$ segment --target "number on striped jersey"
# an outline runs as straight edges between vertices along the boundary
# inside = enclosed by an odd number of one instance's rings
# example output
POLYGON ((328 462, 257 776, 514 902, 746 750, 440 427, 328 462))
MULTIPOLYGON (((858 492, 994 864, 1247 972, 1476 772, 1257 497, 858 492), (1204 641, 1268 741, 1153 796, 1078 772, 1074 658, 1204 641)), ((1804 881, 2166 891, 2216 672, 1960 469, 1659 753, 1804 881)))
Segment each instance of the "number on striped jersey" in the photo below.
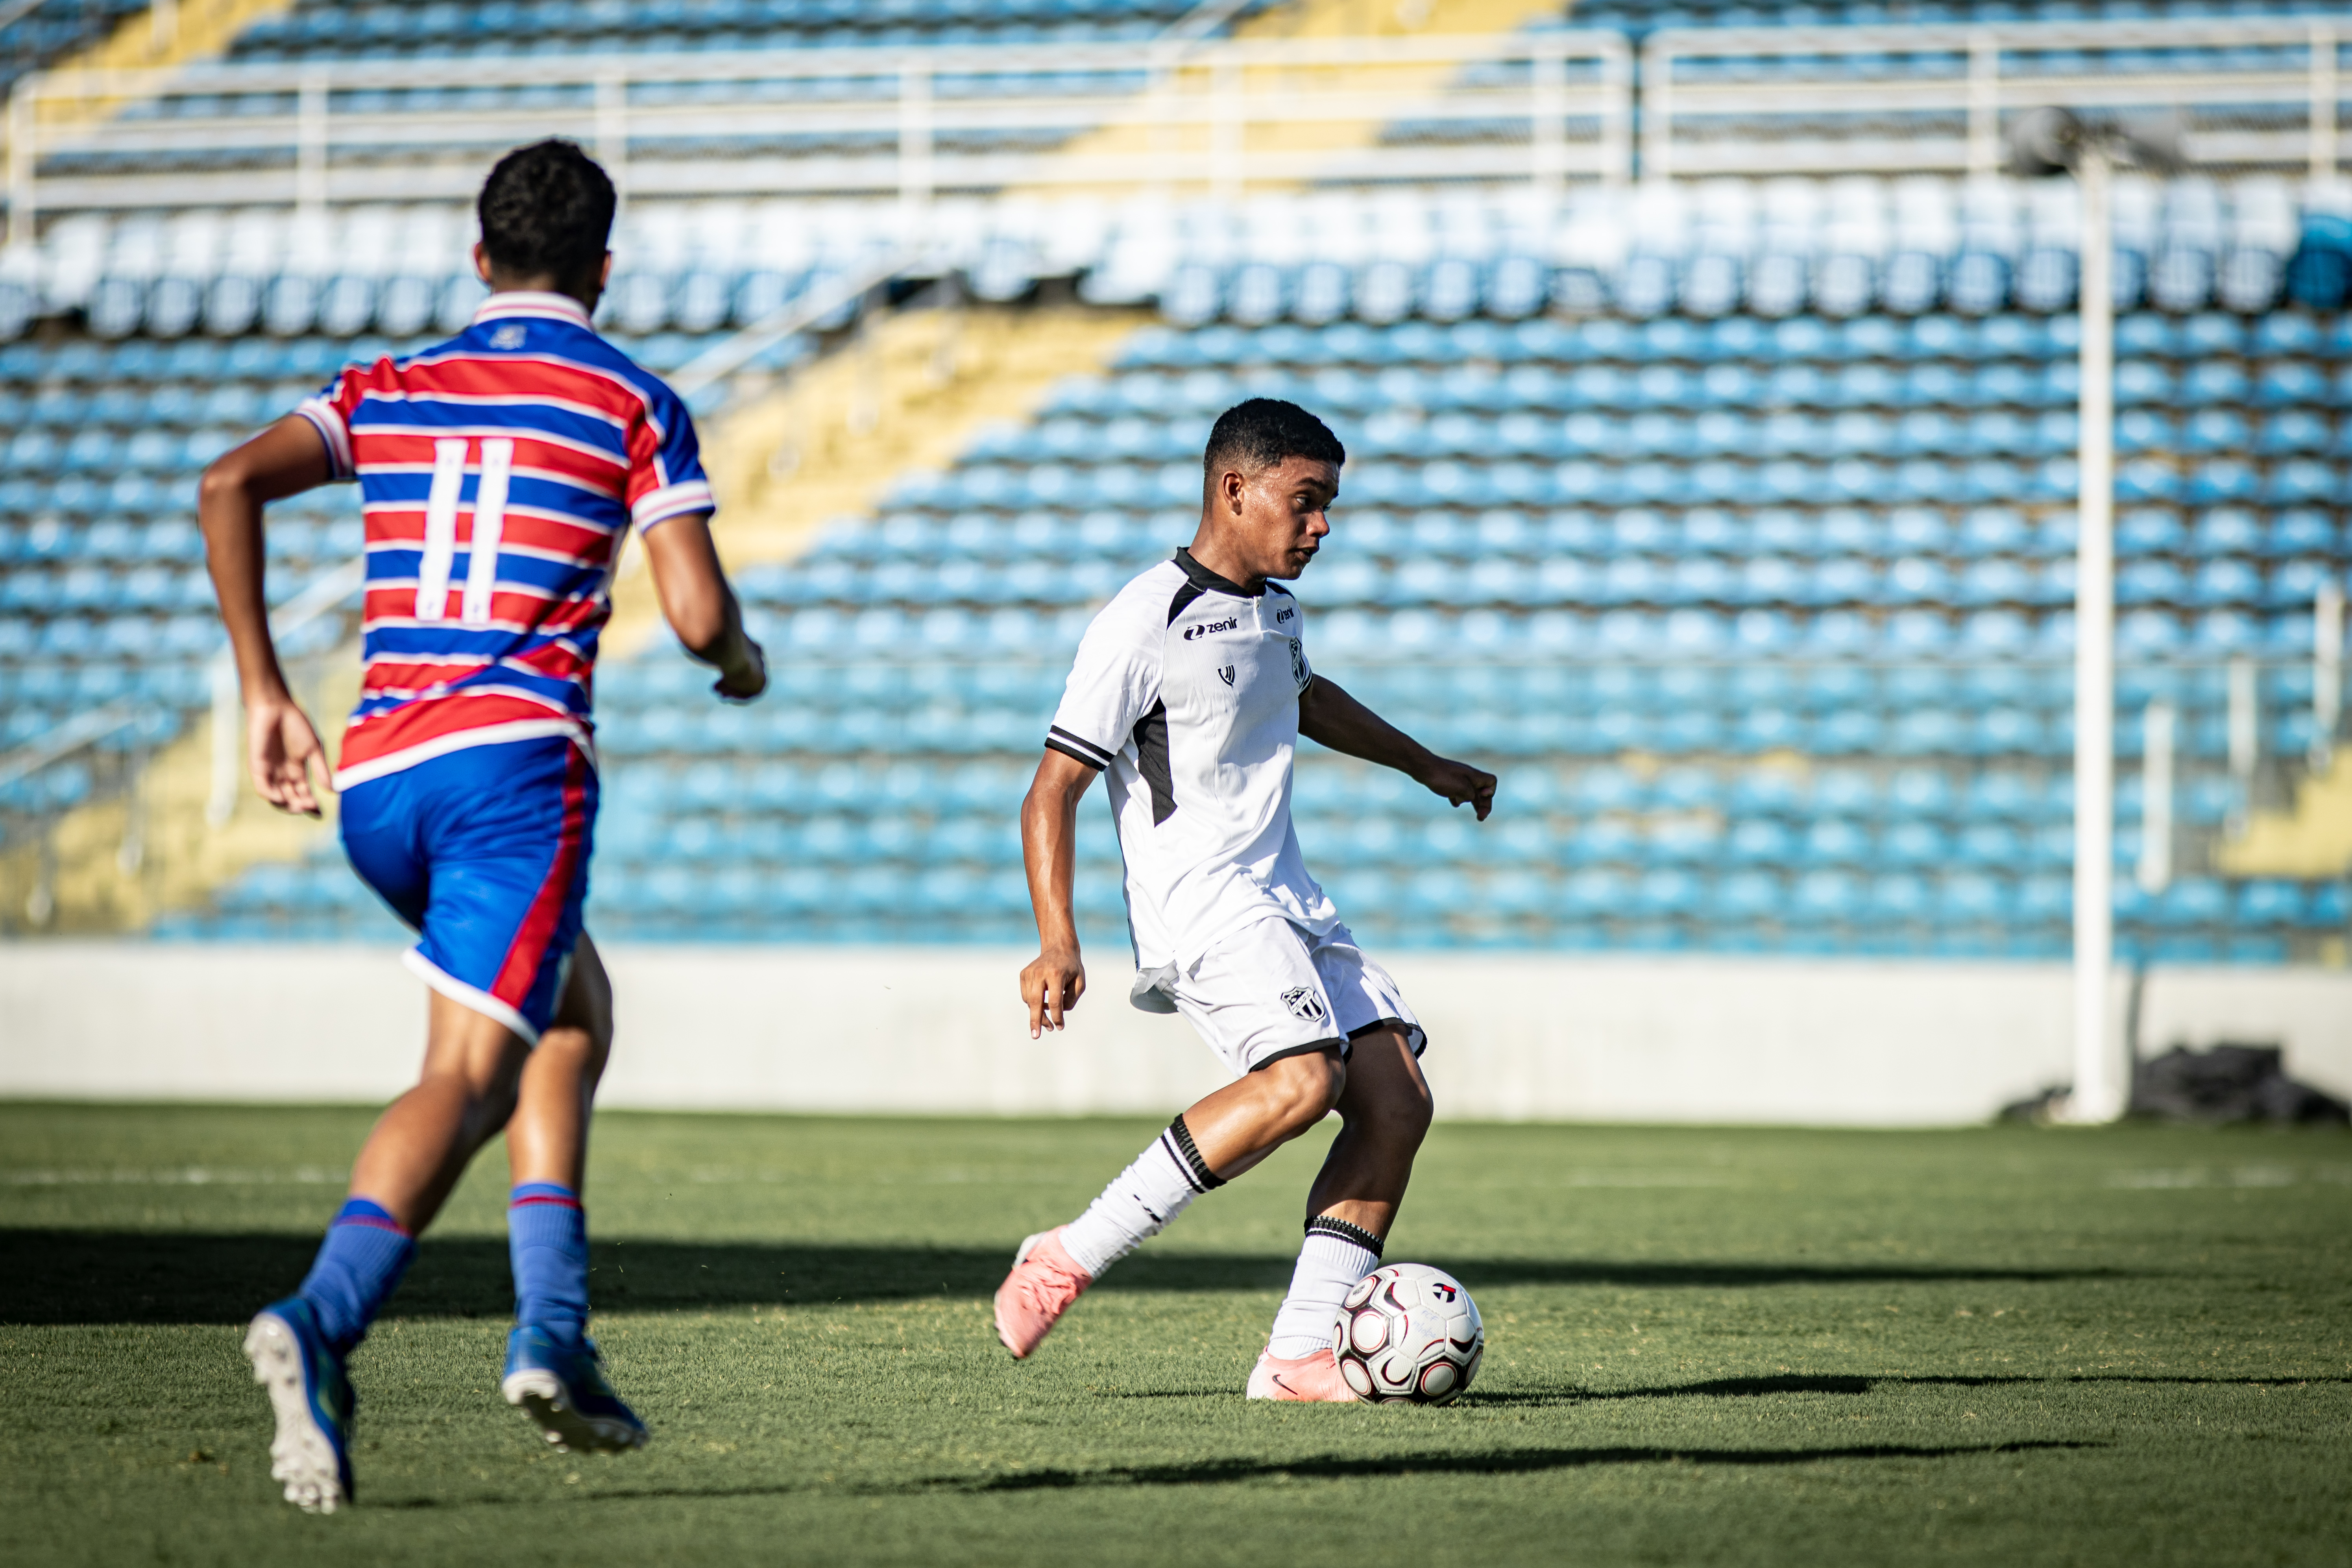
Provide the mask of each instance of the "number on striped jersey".
MULTIPOLYGON (((457 547, 457 523, 470 443, 462 437, 435 441, 435 462, 427 500, 424 545, 418 569, 415 616, 419 621, 445 620, 457 547)), ((486 438, 479 443, 479 469, 467 574, 460 605, 460 623, 470 627, 490 625, 514 448, 511 438, 486 438)))

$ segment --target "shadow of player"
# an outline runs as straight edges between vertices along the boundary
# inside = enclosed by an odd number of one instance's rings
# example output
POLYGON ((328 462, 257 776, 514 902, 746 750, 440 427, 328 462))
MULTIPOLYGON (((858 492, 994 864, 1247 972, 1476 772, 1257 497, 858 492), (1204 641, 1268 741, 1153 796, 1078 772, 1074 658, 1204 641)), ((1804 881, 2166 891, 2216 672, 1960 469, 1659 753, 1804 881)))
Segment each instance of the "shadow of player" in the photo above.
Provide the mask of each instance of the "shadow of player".
POLYGON ((1601 1390, 1571 1385, 1545 1388, 1468 1392, 1458 1401, 1462 1406, 1539 1407, 1650 1399, 1761 1397, 1784 1394, 1863 1395, 1911 1389, 1954 1388, 2047 1387, 2055 1384, 2125 1384, 2156 1385, 2257 1385, 2274 1387, 2352 1383, 2352 1377, 2234 1377, 2220 1375, 2181 1376, 2118 1373, 2115 1373, 1889 1375, 1787 1374, 1719 1379, 1686 1384, 1601 1390))
MULTIPOLYGON (((240 1323, 261 1303, 293 1289, 309 1268, 318 1243, 310 1235, 169 1233, 0 1228, 0 1323, 240 1323)), ((951 1248, 849 1244, 711 1242, 622 1237, 592 1245, 592 1292, 601 1311, 654 1311, 752 1305, 810 1305, 989 1296, 1004 1277, 1013 1245, 951 1248)), ((1525 1286, 1740 1289, 1769 1286, 2045 1280, 2113 1275, 2113 1271, 1738 1263, 1630 1263, 1507 1258, 1446 1258, 1445 1266, 1486 1289, 1525 1286)), ((390 1310, 397 1317, 505 1318, 512 1303, 509 1256, 501 1237, 427 1237, 390 1310)), ((1288 1255, 1148 1250, 1122 1263, 1101 1288, 1115 1293, 1277 1292, 1286 1285, 1294 1260, 1288 1255)))

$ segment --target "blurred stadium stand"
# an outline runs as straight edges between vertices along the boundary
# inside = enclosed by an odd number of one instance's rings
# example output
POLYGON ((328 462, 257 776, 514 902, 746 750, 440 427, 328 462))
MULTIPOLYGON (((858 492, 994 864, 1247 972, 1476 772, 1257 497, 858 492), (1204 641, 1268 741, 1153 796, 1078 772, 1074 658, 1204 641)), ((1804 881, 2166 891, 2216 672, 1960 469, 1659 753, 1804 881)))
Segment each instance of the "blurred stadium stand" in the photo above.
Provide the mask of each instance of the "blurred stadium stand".
MULTIPOLYGON (((1351 923, 1386 946, 2056 959, 2068 947, 2076 341, 2073 193, 1990 178, 1983 83, 2029 102, 2104 75, 2125 108, 2189 93, 2193 172, 2118 190, 2119 910, 2125 954, 2167 963, 2344 962, 2347 861, 2280 825, 2351 810, 2315 657, 2315 604, 2346 587, 2352 452, 2351 204, 2306 173, 2310 85, 2352 7, 2266 7, 2262 26, 2208 6, 2033 7, 2039 33, 1991 4, 1750 8, 1587 4, 1561 21, 1501 12, 1483 44, 1381 57, 1425 88, 1312 145, 1263 137, 1264 169, 1324 169, 1316 188, 1275 194, 1218 162, 1217 125, 1258 124, 1244 65, 1213 110, 1214 68, 1108 70, 1084 50, 1161 37, 1180 8, 1145 4, 302 5, 247 28, 225 69, 391 71, 228 95, 185 84, 42 156, 41 231, 1 268, 0 755, 26 756, 93 711, 127 716, 99 742, 0 783, 1 849, 56 907, 55 825, 124 793, 148 757, 196 749, 215 631, 187 497, 201 463, 352 358, 425 341, 471 310, 457 195, 479 172, 467 140, 519 114, 596 117, 598 55, 629 59, 619 143, 633 178, 609 330, 664 372, 868 268, 898 277, 697 394, 716 444, 792 369, 944 276, 959 299, 1157 308, 1099 370, 1080 348, 1034 412, 992 423, 807 541, 736 554, 739 586, 776 657, 769 701, 719 710, 668 645, 607 663, 598 692, 605 783, 593 921, 615 938, 945 942, 1021 940, 1028 929, 1014 813, 1080 627, 1118 584, 1191 535, 1208 422, 1241 395, 1291 395, 1329 417, 1351 451, 1334 541, 1300 585, 1318 666, 1430 742, 1501 772, 1506 811, 1478 832, 1401 779, 1317 754, 1298 773, 1300 835, 1351 923), (1162 94, 1197 180, 1154 193, 1102 188, 1086 158, 1135 156, 1118 103, 1162 94), (814 55, 772 76, 726 74, 729 51, 774 47, 926 60, 922 99, 963 128, 907 135, 909 74, 814 55), (557 88, 415 86, 434 55, 522 56, 576 55, 557 88), (107 195, 260 172, 299 205, 152 211, 107 195), (751 166, 801 169, 811 197, 672 191, 651 172, 751 166), (2170 831, 2142 795, 2143 718, 2158 702, 2176 716, 2170 831), (719 142, 657 129, 756 97, 775 121, 719 142), (324 155, 326 110, 398 155, 324 155), (1021 45, 1019 62, 920 50, 1021 45)), ((190 938, 391 935, 323 836, 131 924, 190 938)), ((355 548, 350 497, 328 491, 272 513, 273 596, 289 599, 355 548)), ((1087 807, 1078 895, 1090 928, 1118 929, 1118 852, 1101 807, 1087 807)), ((1294 43, 1360 98, 1367 71, 1294 43)), ((323 657, 349 632, 331 618, 299 635, 323 657)), ((45 924, 18 892, 0 926, 45 924)))
POLYGON ((99 41, 124 19, 145 13, 149 8, 143 0, 12 0, 0 5, 0 89, 13 84, 25 74, 52 64, 99 41))

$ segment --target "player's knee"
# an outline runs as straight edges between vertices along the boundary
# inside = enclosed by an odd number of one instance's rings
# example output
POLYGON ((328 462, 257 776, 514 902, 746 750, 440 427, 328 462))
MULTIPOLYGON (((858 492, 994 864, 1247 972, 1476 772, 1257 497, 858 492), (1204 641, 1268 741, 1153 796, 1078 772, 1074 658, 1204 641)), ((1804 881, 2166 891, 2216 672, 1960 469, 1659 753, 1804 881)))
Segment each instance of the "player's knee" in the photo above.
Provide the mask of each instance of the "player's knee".
POLYGON ((1431 1126, 1434 1108, 1426 1084, 1417 1079, 1388 1087, 1376 1096, 1358 1095, 1341 1108, 1349 1126, 1385 1148, 1408 1152, 1418 1149, 1431 1126))
POLYGON ((1384 1099, 1381 1110, 1390 1135, 1401 1141, 1408 1141, 1416 1147, 1426 1135, 1433 1118, 1433 1100, 1426 1081, 1416 1075, 1409 1083, 1384 1099))
POLYGON ((579 939, 551 1028, 577 1032, 586 1041, 586 1063, 592 1071, 600 1074, 608 1057, 614 1036, 611 984, 593 942, 583 933, 579 939))
POLYGON ((1338 1103, 1346 1083, 1346 1070, 1336 1049, 1310 1051, 1282 1058, 1262 1069, 1276 1098, 1275 1116, 1279 1136, 1286 1140, 1299 1136, 1321 1121, 1338 1103))
POLYGON ((509 1121, 520 1098, 520 1058, 515 1063, 487 1064, 472 1061, 429 1064, 420 1079, 418 1091, 434 1099, 476 1144, 495 1134, 509 1121))

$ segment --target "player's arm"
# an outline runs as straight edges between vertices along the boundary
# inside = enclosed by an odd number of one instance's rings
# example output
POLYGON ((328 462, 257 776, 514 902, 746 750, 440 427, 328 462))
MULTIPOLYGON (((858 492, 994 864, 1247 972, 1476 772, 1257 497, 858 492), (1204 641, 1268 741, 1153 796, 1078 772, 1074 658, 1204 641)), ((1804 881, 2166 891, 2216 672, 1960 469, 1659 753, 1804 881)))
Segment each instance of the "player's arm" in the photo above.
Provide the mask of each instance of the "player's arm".
POLYGON ((334 477, 331 462, 318 429, 299 416, 288 416, 208 465, 199 487, 199 519, 211 577, 235 658, 247 722, 248 765, 257 792, 278 809, 319 816, 320 787, 310 776, 314 762, 324 775, 328 765, 323 747, 310 721, 289 693, 270 632, 264 586, 263 509, 266 503, 326 483, 334 477))
POLYGON ((744 630, 740 605, 724 575, 709 530, 707 511, 668 518, 646 530, 643 534, 662 613, 691 657, 719 670, 713 689, 721 698, 746 702, 761 695, 768 683, 763 650, 744 630))
POLYGON ((1040 955, 1022 971, 1020 982, 1034 1039, 1046 1029, 1061 1029, 1064 1014, 1076 1005, 1087 984, 1073 912, 1077 805, 1097 771, 1059 750, 1046 750, 1023 805, 1022 826, 1025 871, 1040 942, 1040 955))
POLYGON ((1484 821, 1491 812, 1496 782, 1496 776, 1464 763, 1440 757, 1391 725, 1328 679, 1317 674, 1299 699, 1300 733, 1328 748, 1402 772, 1454 805, 1472 804, 1478 820, 1484 821))

